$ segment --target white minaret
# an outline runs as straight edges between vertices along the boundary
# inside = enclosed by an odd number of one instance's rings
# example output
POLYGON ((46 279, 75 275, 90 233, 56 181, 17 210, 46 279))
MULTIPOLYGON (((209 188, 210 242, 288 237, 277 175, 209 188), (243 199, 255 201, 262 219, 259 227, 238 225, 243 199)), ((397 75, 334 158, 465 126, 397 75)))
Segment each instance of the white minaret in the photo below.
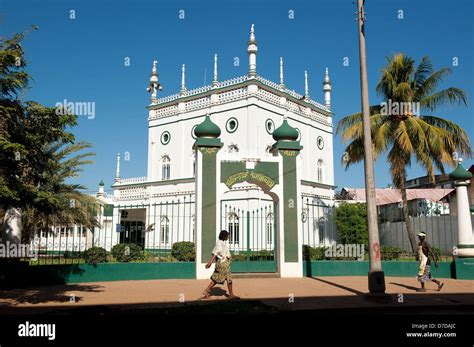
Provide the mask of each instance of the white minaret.
POLYGON ((308 76, 307 72, 306 70, 304 74, 305 76, 305 91, 304 98, 305 100, 309 100, 310 97, 309 96, 308 78, 308 76))
POLYGON ((120 179, 120 153, 117 154, 116 165, 116 173, 115 182, 118 182, 120 179))
POLYGON ((185 96, 186 94, 185 77, 185 64, 183 64, 182 67, 182 77, 180 93, 181 96, 185 96))
POLYGON ((258 49, 254 31, 254 23, 253 25, 252 23, 251 28, 250 38, 248 42, 248 47, 247 49, 249 57, 249 68, 248 75, 251 79, 252 78, 256 77, 257 73, 256 72, 256 58, 258 49))
POLYGON ((96 197, 104 197, 105 195, 104 186, 104 182, 102 181, 100 181, 99 186, 99 190, 96 194, 96 197))
POLYGON ((214 87, 214 88, 218 86, 218 74, 217 67, 218 57, 216 53, 214 56, 214 74, 212 83, 212 87, 214 87))
POLYGON ((328 72, 328 68, 326 66, 325 77, 323 84, 324 97, 325 101, 325 105, 330 111, 331 105, 331 85, 328 72))
POLYGON ((281 56, 280 58, 280 82, 279 86, 280 90, 284 90, 285 89, 284 78, 283 62, 283 58, 281 56))

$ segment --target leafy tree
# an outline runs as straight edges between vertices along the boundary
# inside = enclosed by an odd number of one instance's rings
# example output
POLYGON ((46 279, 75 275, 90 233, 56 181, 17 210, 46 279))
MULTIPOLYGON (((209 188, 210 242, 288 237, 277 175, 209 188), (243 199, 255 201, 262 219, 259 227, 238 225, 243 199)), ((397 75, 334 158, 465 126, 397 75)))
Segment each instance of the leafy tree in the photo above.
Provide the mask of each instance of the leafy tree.
POLYGON ((367 214, 366 205, 361 203, 351 203, 343 202, 336 208, 335 215, 335 222, 338 232, 341 244, 368 244, 368 235, 367 214))
MULTIPOLYGON (((387 65, 381 69, 381 76, 377 85, 376 90, 386 103, 392 102, 398 105, 419 105, 420 115, 414 113, 413 108, 405 107, 400 107, 398 112, 386 112, 386 105, 375 105, 370 107, 371 130, 374 160, 387 151, 387 157, 394 186, 400 189, 403 203, 403 213, 412 250, 416 251, 416 243, 409 218, 406 185, 407 168, 411 167, 412 159, 423 167, 434 183, 435 167, 443 174, 445 173, 444 165, 455 165, 453 154, 455 152, 468 157, 472 156, 470 141, 464 130, 452 121, 429 114, 441 105, 461 103, 467 105, 467 98, 464 91, 454 87, 438 90, 439 86, 447 76, 451 73, 451 69, 445 68, 435 71, 429 57, 424 57, 416 68, 414 60, 402 54, 396 54, 391 58, 387 58, 387 65)), ((346 149, 346 154, 343 159, 346 169, 351 165, 364 159, 362 114, 357 113, 344 118, 338 123, 336 132, 342 135, 344 142, 350 142, 346 149)))
MULTIPOLYGON (((0 88, 1 92, 0 107, 0 211, 3 215, 3 231, 2 240, 16 243, 29 240, 35 227, 49 222, 70 222, 83 218, 86 204, 96 201, 81 193, 82 185, 67 184, 66 180, 77 175, 81 170, 81 166, 91 162, 87 159, 92 153, 76 154, 81 150, 90 148, 89 144, 83 142, 75 143, 75 138, 69 129, 77 124, 77 116, 64 112, 56 112, 56 108, 46 107, 32 101, 24 102, 22 94, 28 86, 31 78, 25 70, 27 65, 21 44, 27 33, 22 33, 2 40, 0 46, 0 88), (79 206, 80 208, 73 210, 68 206, 79 206), (74 198, 76 202, 70 203, 74 198), (21 233, 22 227, 25 232, 21 233)), ((88 217, 89 224, 95 222, 88 217)))

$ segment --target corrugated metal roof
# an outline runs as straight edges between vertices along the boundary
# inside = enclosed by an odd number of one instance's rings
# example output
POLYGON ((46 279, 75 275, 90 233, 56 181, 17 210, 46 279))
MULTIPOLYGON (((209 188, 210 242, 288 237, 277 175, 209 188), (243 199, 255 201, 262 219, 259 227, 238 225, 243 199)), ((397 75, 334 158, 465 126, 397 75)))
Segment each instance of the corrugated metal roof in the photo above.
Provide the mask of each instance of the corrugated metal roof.
MULTIPOLYGON (((455 189, 407 189, 407 200, 425 199, 430 200, 436 202, 440 200, 455 189)), ((376 205, 384 205, 393 203, 397 203, 402 201, 401 193, 399 189, 385 188, 376 188, 376 205)), ((342 188, 351 196, 353 200, 365 202, 366 198, 364 188, 346 188, 342 188)))

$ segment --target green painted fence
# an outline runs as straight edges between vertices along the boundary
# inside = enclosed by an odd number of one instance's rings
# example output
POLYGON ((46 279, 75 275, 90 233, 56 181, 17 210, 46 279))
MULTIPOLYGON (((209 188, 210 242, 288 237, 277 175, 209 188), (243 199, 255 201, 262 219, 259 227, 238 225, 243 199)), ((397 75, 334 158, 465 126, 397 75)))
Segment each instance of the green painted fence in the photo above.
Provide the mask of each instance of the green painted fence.
MULTIPOLYGON (((319 261, 303 261, 303 268, 304 276, 310 277, 327 276, 367 276, 369 269, 369 261, 345 261, 339 260, 335 261, 325 260, 319 261)), ((418 270, 418 262, 414 261, 382 261, 382 268, 386 276, 403 277, 416 277, 418 270)), ((434 277, 445 278, 456 278, 456 266, 454 262, 440 262, 438 268, 432 267, 432 273, 434 277)))
POLYGON ((32 266, 24 261, 12 261, 0 262, 0 289, 7 289, 46 285, 78 283, 115 281, 136 280, 173 279, 193 279, 196 277, 195 266, 195 262, 144 263, 100 263, 95 265, 89 264, 53 265, 32 266))

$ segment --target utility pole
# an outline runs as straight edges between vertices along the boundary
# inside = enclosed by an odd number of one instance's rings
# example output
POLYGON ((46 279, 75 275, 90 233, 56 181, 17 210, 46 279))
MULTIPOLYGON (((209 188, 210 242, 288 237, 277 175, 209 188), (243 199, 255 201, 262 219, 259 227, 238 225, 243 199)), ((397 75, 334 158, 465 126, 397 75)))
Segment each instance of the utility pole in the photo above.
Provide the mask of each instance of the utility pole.
POLYGON ((361 98, 363 121, 364 159, 365 182, 369 245, 369 265, 368 282, 369 292, 373 294, 385 292, 385 282, 381 264, 381 256, 377 220, 376 199, 374 179, 373 157, 372 151, 371 125, 369 104, 366 59, 365 28, 364 24, 365 20, 364 5, 365 0, 358 0, 358 10, 357 14, 358 20, 359 46, 360 70, 361 98))

